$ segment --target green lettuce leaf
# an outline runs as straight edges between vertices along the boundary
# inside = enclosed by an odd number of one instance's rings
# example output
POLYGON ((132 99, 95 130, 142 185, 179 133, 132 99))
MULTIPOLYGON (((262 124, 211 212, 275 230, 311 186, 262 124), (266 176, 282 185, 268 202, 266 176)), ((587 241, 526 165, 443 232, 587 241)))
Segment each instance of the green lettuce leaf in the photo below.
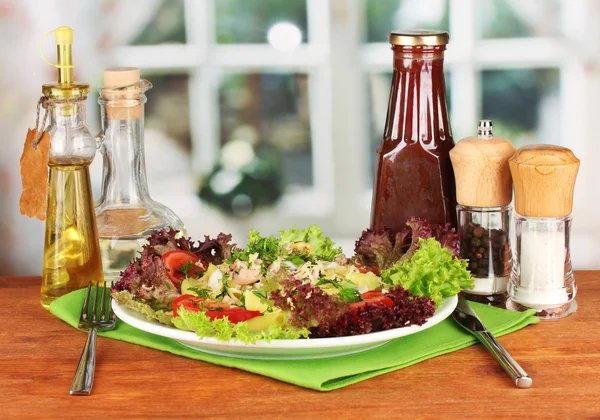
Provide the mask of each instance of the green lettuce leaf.
POLYGON ((257 253, 261 256, 277 256, 279 251, 278 240, 272 235, 268 237, 262 237, 259 232, 254 229, 251 229, 248 234, 248 243, 246 248, 248 252, 253 253, 257 253))
POLYGON ((155 320, 163 324, 171 326, 173 325, 172 318, 173 320, 173 315, 172 311, 166 311, 162 309, 154 309, 149 305, 138 300, 136 300, 133 294, 126 290, 124 290, 117 292, 113 292, 111 295, 115 301, 122 305, 124 305, 145 316, 149 320, 155 320))
POLYGON ((313 225, 304 229, 299 229, 295 227, 291 229, 281 231, 280 234, 279 244, 282 245, 289 243, 302 242, 307 242, 311 247, 311 256, 316 260, 320 260, 333 261, 337 255, 342 253, 341 247, 335 247, 335 243, 330 238, 326 237, 317 225, 313 225))
POLYGON ((381 278, 388 284, 400 285, 414 295, 423 297, 428 296, 434 301, 437 307, 444 298, 458 294, 463 287, 473 288, 473 279, 467 268, 467 261, 456 258, 434 238, 419 239, 419 248, 410 259, 395 264, 387 270, 381 271, 381 278))
POLYGON ((246 322, 234 323, 230 322, 227 317, 219 319, 211 320, 202 312, 193 312, 181 309, 177 311, 179 316, 173 318, 173 323, 178 329, 193 331, 201 338, 208 337, 215 337, 220 341, 236 340, 245 343, 255 343, 260 340, 264 340, 268 342, 275 339, 292 339, 307 338, 310 333, 308 329, 304 328, 295 328, 291 326, 282 327, 277 325, 272 325, 266 330, 258 332, 251 332, 246 322))
POLYGON ((248 242, 246 250, 249 254, 258 253, 260 259, 267 265, 271 264, 282 253, 278 243, 278 240, 272 235, 268 237, 262 237, 257 230, 253 229, 249 231, 248 238, 248 242))
POLYGON ((226 262, 230 264, 234 262, 237 259, 244 261, 249 261, 249 255, 252 254, 257 253, 259 258, 263 261, 263 267, 269 265, 276 260, 278 256, 282 255, 283 249, 279 247, 279 240, 272 235, 268 237, 261 236, 259 232, 251 228, 248 235, 248 242, 246 248, 242 250, 236 250, 226 262))

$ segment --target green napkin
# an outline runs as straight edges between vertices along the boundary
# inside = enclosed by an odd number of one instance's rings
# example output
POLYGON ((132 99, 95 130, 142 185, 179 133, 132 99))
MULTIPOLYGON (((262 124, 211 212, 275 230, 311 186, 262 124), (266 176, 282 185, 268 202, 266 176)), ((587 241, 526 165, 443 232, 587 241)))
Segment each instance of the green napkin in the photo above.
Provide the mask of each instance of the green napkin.
MULTIPOLYGON (((303 360, 259 360, 243 359, 214 355, 190 349, 173 340, 141 331, 118 320, 116 330, 105 332, 99 332, 100 336, 124 341, 219 365, 240 369, 270 377, 304 387, 322 391, 334 390, 376 376, 412 365, 424 360, 464 348, 475 343, 476 339, 449 318, 437 325, 419 333, 395 339, 384 345, 368 351, 351 355, 323 359, 303 360)), ((507 334, 539 321, 534 315, 535 309, 524 312, 515 312, 472 303, 473 307, 489 330, 496 336, 507 334)), ((79 290, 59 298, 50 305, 50 312, 74 327, 78 324, 80 310, 85 294, 85 290, 79 290)))

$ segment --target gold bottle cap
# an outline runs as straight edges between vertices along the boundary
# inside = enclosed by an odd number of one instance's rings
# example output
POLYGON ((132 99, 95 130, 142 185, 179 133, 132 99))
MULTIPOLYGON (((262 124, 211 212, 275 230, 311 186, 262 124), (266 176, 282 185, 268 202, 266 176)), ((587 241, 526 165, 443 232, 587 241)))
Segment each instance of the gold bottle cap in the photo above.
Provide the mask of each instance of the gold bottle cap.
POLYGON ((448 32, 439 30, 393 30, 388 37, 390 45, 405 46, 438 46, 447 45, 449 42, 449 36, 448 32))
POLYGON ((580 163, 579 159, 567 148, 558 146, 541 144, 526 146, 520 149, 510 158, 509 163, 514 184, 515 196, 515 210, 523 216, 538 217, 563 217, 572 213, 574 186, 580 163))
POLYGON ((44 36, 40 45, 40 52, 43 60, 48 64, 58 69, 58 79, 56 83, 42 85, 42 93, 48 97, 58 99, 74 99, 84 97, 89 91, 89 84, 74 82, 73 73, 74 66, 72 60, 73 30, 66 26, 62 26, 48 33, 44 36), (42 49, 43 43, 47 36, 53 33, 55 34, 55 41, 57 48, 57 63, 55 64, 48 61, 44 55, 42 49))

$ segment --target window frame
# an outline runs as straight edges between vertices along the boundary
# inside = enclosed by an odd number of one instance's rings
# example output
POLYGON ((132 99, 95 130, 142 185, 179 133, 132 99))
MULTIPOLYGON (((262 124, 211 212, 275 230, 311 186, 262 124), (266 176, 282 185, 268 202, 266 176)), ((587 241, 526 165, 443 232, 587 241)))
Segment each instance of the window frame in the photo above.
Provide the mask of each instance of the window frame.
MULTIPOLYGON (((218 154, 220 142, 218 134, 218 82, 220 72, 229 70, 244 71, 307 72, 314 187, 287 192, 274 210, 255 219, 258 226, 321 223, 333 234, 351 236, 368 224, 371 188, 365 185, 369 163, 365 157, 369 150, 366 101, 367 93, 365 78, 368 72, 389 71, 393 62, 388 43, 361 43, 365 4, 360 0, 307 0, 308 40, 291 53, 278 52, 266 44, 217 45, 215 39, 215 0, 184 0, 187 44, 183 45, 121 46, 113 57, 114 65, 133 65, 156 71, 189 73, 190 120, 192 139, 192 168, 196 174, 203 174, 210 170, 218 154)), ((586 93, 588 78, 584 67, 589 63, 590 52, 580 46, 590 43, 585 23, 591 21, 587 12, 592 6, 589 0, 561 0, 561 27, 563 36, 551 38, 478 39, 476 24, 476 0, 449 0, 449 21, 451 43, 446 55, 446 66, 451 72, 449 83, 453 91, 462 93, 452 96, 453 132, 471 133, 478 122, 481 90, 479 72, 483 70, 518 68, 556 68, 560 69, 561 127, 561 144, 569 147, 581 156, 586 150, 586 93)), ((578 194, 574 205, 585 213, 584 220, 593 220, 585 196, 578 194)), ((585 178, 580 176, 578 190, 586 189, 585 178)))

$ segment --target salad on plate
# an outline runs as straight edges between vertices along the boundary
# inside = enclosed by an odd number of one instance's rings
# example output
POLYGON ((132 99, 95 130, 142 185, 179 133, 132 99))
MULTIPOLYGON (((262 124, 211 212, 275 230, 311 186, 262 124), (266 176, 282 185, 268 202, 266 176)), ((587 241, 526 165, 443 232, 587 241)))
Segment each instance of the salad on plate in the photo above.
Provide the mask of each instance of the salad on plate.
POLYGON ((350 259, 315 225, 305 229, 294 228, 281 231, 278 236, 262 236, 255 229, 249 232, 247 247, 240 248, 233 244, 231 235, 223 234, 197 242, 180 236, 174 229, 153 232, 137 259, 130 263, 112 289, 112 296, 116 302, 142 314, 147 318, 178 329, 192 331, 200 337, 214 337, 222 341, 236 340, 245 343, 254 343, 261 340, 297 339, 352 336, 425 323, 432 316, 443 299, 458 294, 462 287, 472 287, 472 278, 467 269, 467 262, 458 258, 458 235, 448 226, 433 225, 417 218, 408 220, 406 229, 396 234, 387 229, 365 230, 355 244, 355 253, 350 259))

